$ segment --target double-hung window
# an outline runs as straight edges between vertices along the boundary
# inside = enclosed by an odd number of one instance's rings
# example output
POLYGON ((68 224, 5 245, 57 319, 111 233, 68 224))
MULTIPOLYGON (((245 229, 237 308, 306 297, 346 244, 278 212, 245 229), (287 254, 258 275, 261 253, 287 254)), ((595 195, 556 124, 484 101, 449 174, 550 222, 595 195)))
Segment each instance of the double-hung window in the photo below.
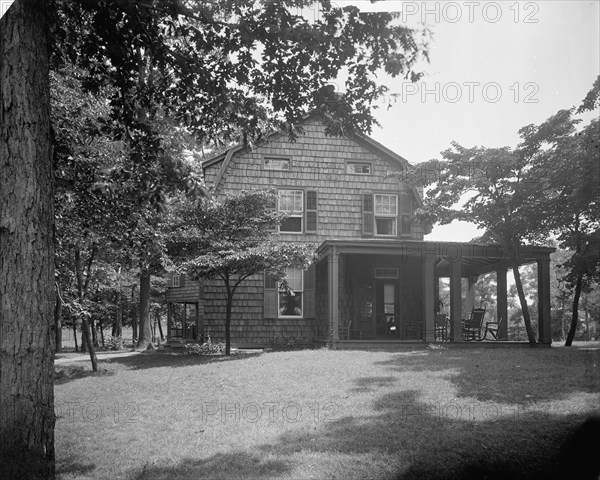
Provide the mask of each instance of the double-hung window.
POLYGON ((287 285, 284 287, 283 281, 279 283, 278 306, 279 317, 302 317, 303 313, 303 270, 296 268, 286 268, 286 277, 287 285))
POLYGON ((279 232, 294 233, 302 233, 303 229, 304 201, 304 192, 301 190, 279 190, 278 199, 279 207, 278 205, 279 211, 286 214, 287 218, 282 221, 279 228, 279 232))
POLYGON ((398 201, 398 196, 394 194, 374 194, 374 205, 375 233, 376 236, 397 236, 397 231, 398 201))

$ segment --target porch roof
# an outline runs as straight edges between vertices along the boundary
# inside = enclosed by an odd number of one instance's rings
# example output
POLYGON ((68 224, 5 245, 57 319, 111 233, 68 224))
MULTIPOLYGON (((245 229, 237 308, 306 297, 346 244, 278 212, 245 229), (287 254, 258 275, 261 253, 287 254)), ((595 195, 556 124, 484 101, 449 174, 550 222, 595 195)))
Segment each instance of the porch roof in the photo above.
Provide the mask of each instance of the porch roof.
MULTIPOLYGON (((504 246, 493 244, 488 245, 466 242, 439 242, 393 239, 366 239, 362 240, 326 240, 318 247, 317 252, 320 260, 335 251, 342 254, 385 255, 398 255, 405 261, 410 258, 430 256, 435 258, 437 275, 444 276, 450 272, 450 264, 459 260, 461 267, 461 272, 483 274, 503 268, 510 268, 510 256, 508 251, 504 246)), ((535 262, 539 260, 549 260, 549 255, 555 251, 554 247, 534 246, 522 246, 518 253, 519 265, 535 262)))

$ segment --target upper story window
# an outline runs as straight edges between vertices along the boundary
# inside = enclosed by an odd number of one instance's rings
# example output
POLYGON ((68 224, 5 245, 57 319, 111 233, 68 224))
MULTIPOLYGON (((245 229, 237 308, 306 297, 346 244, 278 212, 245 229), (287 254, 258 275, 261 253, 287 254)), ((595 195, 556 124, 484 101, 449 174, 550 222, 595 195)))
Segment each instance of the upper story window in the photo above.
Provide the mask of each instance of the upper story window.
POLYGON ((347 162, 347 174, 367 175, 371 175, 371 164, 364 162, 347 162))
POLYGON ((376 236, 397 236, 398 195, 390 194, 374 194, 374 213, 375 225, 374 232, 376 236))
POLYGON ((264 157, 264 170, 285 171, 289 171, 291 166, 291 162, 289 158, 281 157, 264 157))
POLYGON ((279 202, 279 211, 286 213, 288 217, 280 223, 279 232, 294 233, 302 233, 303 229, 304 201, 304 192, 301 190, 279 190, 278 198, 279 202))
POLYGON ((172 282, 171 286, 174 287, 179 287, 181 282, 180 281, 181 276, 174 274, 172 277, 172 282))

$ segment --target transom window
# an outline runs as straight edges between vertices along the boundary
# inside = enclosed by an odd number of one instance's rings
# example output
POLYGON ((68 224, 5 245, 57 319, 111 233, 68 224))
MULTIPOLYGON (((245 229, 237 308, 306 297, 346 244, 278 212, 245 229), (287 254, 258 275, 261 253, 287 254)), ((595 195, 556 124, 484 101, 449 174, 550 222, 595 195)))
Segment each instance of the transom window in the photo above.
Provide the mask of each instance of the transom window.
POLYGON ((347 162, 347 174, 370 175, 371 173, 371 164, 364 162, 347 162))
POLYGON ((398 196, 393 194, 374 194, 374 201, 375 227, 375 235, 380 236, 397 236, 397 230, 398 196))
POLYGON ((275 157, 264 157, 264 170, 289 171, 290 169, 291 163, 289 158, 275 157))
POLYGON ((279 210, 289 216, 280 223, 279 232, 301 233, 303 229, 304 198, 302 190, 279 190, 279 210))
POLYGON ((279 317, 302 317, 303 313, 303 270, 296 268, 286 268, 286 272, 287 288, 284 288, 283 281, 279 284, 278 307, 279 317))

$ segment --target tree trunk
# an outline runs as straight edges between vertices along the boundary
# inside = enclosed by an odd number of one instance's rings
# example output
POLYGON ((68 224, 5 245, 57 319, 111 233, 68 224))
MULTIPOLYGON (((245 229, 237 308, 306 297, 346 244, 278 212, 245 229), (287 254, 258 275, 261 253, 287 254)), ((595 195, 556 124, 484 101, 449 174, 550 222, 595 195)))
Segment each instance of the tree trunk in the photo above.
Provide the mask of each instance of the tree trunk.
POLYGON ((230 337, 231 313, 234 293, 235 290, 231 288, 228 277, 225 280, 225 285, 227 294, 226 303, 225 335, 226 345, 225 355, 228 356, 230 355, 231 344, 230 337))
POLYGON ((122 314, 123 316, 122 307, 122 301, 120 288, 119 286, 119 291, 117 297, 117 315, 115 323, 113 325, 112 333, 112 337, 115 338, 122 337, 122 314))
POLYGON ((137 343, 138 337, 138 325, 137 310, 135 302, 135 291, 136 285, 132 286, 131 299, 131 309, 132 331, 132 337, 134 345, 137 343))
POLYGON ((164 337, 163 330, 161 324, 161 320, 160 315, 157 311, 158 328, 159 330, 160 338, 161 342, 164 341, 164 337))
POLYGON ((571 346, 575 336, 577 328, 578 322, 578 318, 579 302, 581 294, 583 282, 583 272, 580 272, 577 277, 574 297, 572 307, 572 316, 570 328, 568 333, 566 343, 565 341, 565 346, 571 346))
POLYGON ((98 324, 100 332, 102 347, 105 348, 105 341, 103 327, 101 319, 99 319, 98 324))
POLYGON ((98 346, 97 331, 95 322, 92 317, 90 320, 90 327, 92 335, 92 342, 94 347, 97 348, 98 346))
POLYGON ((93 372, 98 372, 98 362, 94 346, 92 342, 90 330, 90 325, 85 315, 82 315, 82 323, 81 327, 82 331, 82 352, 83 350, 83 345, 86 345, 89 352, 91 362, 92 366, 93 372))
POLYGON ((60 285, 55 281, 56 292, 56 296, 54 312, 55 344, 55 352, 62 352, 62 323, 61 321, 62 317, 63 301, 60 289, 60 285))
POLYGON ((14 2, 0 22, 0 296, 0 479, 51 479, 55 478, 53 366, 54 356, 53 346, 54 274, 53 215, 54 187, 51 150, 46 5, 45 0, 23 0, 14 2))
POLYGON ((73 332, 75 348, 75 352, 78 352, 77 332, 77 327, 75 323, 73 326, 73 332))
MULTIPOLYGON (((81 311, 81 318, 82 342, 82 352, 87 349, 89 353, 93 371, 98 372, 97 362, 97 358, 94 346, 92 342, 90 331, 90 326, 88 321, 87 312, 81 311)), ((84 290, 86 284, 88 283, 83 281, 83 271, 79 249, 75 249, 75 263, 77 286, 78 300, 81 307, 79 308, 83 308, 85 291, 84 290)), ((88 280, 89 278, 89 267, 88 269, 88 280)), ((90 258, 90 262, 88 265, 92 263, 90 258)))
POLYGON ((140 277, 140 296, 139 319, 139 336, 136 348, 144 350, 148 348, 148 346, 152 345, 152 340, 151 323, 149 314, 150 300, 150 292, 151 280, 149 272, 142 270, 140 277))
POLYGON ((537 342, 535 337, 535 333, 532 327, 529 312, 528 306, 524 292, 520 274, 518 262, 514 259, 512 265, 513 273, 523 316, 525 327, 527 334, 528 340, 531 347, 537 347, 537 342))

